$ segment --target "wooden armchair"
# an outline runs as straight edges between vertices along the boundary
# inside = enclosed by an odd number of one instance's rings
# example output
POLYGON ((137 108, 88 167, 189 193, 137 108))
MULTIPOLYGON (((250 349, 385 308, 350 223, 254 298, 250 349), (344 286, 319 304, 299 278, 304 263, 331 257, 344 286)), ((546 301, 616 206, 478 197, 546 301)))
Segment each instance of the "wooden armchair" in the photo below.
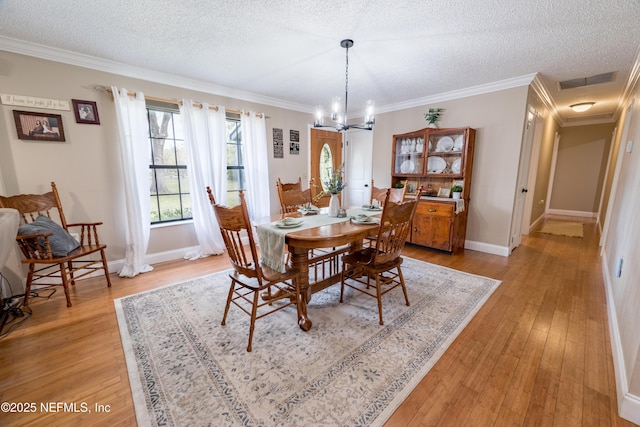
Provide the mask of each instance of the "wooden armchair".
POLYGON ((419 198, 403 203, 395 203, 390 201, 391 189, 387 189, 385 200, 379 228, 374 246, 355 251, 342 257, 341 291, 340 302, 343 302, 343 298, 345 286, 368 295, 377 299, 379 315, 379 324, 383 326, 382 296, 399 286, 402 288, 407 306, 410 305, 404 280, 401 269, 403 259, 400 255, 409 232, 410 232, 412 219, 416 209, 419 198), (371 282, 375 278, 375 285, 371 282))
POLYGON ((105 255, 106 245, 100 243, 97 228, 102 222, 67 224, 55 183, 51 182, 52 191, 40 195, 24 194, 7 197, 0 196, 0 207, 16 209, 20 213, 22 226, 16 239, 24 258, 21 263, 28 265, 24 303, 28 305, 32 284, 52 285, 63 286, 68 307, 72 306, 69 291, 69 285, 75 285, 76 280, 102 269, 109 288, 111 286, 107 261, 105 255), (79 231, 79 244, 68 233, 70 229, 79 231), (87 259, 87 255, 100 254, 99 259, 87 259), (55 216, 51 216, 56 210, 60 225, 53 222, 55 216), (60 279, 62 283, 51 283, 51 279, 60 279))
POLYGON ((296 212, 299 206, 307 204, 312 202, 311 191, 310 189, 304 190, 301 189, 301 181, 300 177, 297 183, 282 183, 278 177, 277 182, 278 193, 281 207, 282 214, 296 212))
MULTIPOLYGON (((230 306, 233 303, 251 318, 248 342, 247 352, 251 352, 254 329, 256 320, 292 305, 296 305, 299 321, 300 315, 298 302, 300 295, 297 279, 297 271, 288 268, 285 273, 278 272, 260 264, 257 250, 247 209, 243 191, 239 191, 240 205, 230 208, 215 204, 213 206, 232 266, 234 270, 229 275, 231 283, 221 325, 225 325, 230 306), (248 247, 242 242, 245 237, 248 241, 248 247)), ((207 188, 210 200, 214 201, 210 188, 207 188)))
POLYGON ((387 190, 391 190, 389 201, 396 203, 400 203, 404 202, 406 192, 406 188, 407 180, 403 181, 403 188, 379 188, 375 187, 373 178, 371 184, 371 191, 370 204, 373 204, 373 200, 377 200, 382 207, 387 196, 387 190))

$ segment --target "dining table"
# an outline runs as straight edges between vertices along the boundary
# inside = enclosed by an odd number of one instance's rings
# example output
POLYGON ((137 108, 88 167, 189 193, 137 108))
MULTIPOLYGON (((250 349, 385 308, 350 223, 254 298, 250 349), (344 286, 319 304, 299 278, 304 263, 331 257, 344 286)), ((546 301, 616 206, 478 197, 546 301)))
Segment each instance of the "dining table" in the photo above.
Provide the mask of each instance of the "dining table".
POLYGON ((354 207, 346 209, 346 217, 329 217, 327 208, 321 208, 316 214, 307 215, 305 211, 272 216, 267 220, 257 221, 256 228, 261 256, 260 262, 278 271, 284 271, 287 265, 298 272, 297 277, 300 294, 298 301, 298 326, 306 332, 312 327, 312 322, 308 314, 307 307, 313 294, 341 281, 341 265, 339 257, 342 253, 354 251, 361 248, 366 237, 376 234, 382 209, 378 207, 354 207), (288 224, 283 222, 283 218, 292 218, 288 224), (365 215, 368 219, 363 221, 365 215))

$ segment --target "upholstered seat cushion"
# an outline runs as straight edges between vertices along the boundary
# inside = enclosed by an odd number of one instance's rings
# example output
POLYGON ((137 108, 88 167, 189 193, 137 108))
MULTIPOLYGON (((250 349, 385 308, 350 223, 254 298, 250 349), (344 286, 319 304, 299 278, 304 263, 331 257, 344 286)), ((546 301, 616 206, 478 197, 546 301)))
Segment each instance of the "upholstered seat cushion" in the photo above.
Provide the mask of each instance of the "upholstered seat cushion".
MULTIPOLYGON (((44 215, 39 215, 36 220, 28 224, 19 227, 18 235, 22 235, 37 234, 49 232, 54 233, 48 238, 53 256, 58 257, 66 256, 70 252, 74 250, 80 246, 80 243, 74 238, 63 228, 61 226, 44 215)), ((44 238, 40 238, 40 245, 44 245, 44 238)))

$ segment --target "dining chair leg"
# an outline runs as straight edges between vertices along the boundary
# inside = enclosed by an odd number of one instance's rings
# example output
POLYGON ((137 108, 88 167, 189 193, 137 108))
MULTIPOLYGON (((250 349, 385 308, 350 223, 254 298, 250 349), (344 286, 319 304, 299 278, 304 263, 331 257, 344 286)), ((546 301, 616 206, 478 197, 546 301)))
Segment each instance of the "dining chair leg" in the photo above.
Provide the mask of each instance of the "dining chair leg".
POLYGON ((406 306, 410 306, 410 304, 406 287, 404 279, 400 266, 398 266, 397 269, 400 282, 403 292, 405 298, 406 306))
POLYGON ((346 265, 343 261, 342 265, 341 278, 341 285, 340 298, 339 302, 342 303, 343 303, 343 297, 345 285, 345 271, 346 265))
POLYGON ((384 325, 383 319, 382 306, 382 300, 381 281, 378 274, 377 276, 376 274, 376 290, 377 300, 379 315, 379 323, 380 325, 384 325))
POLYGON ((104 250, 105 249, 101 250, 101 254, 104 272, 104 274, 108 284, 108 287, 111 287, 111 283, 109 273, 108 265, 104 250))
POLYGON ((235 288, 235 283, 232 279, 225 308, 222 321, 221 322, 222 327, 226 324, 226 320, 227 316, 233 296, 235 288))
POLYGON ((251 316, 249 336, 248 341, 247 352, 252 352, 252 340, 254 332, 255 325, 257 314, 258 302, 259 294, 256 290, 253 294, 253 302, 251 316))
POLYGON ((34 264, 29 264, 29 268, 27 277, 26 282, 25 290, 24 303, 25 306, 28 305, 31 289, 32 279, 33 281, 34 269, 35 269, 34 264))
MULTIPOLYGON (((72 305, 70 298, 69 289, 69 275, 73 273, 71 273, 67 271, 65 263, 61 263, 59 264, 60 270, 60 272, 63 284, 64 291, 67 303, 67 307, 71 307, 72 305)), ((75 283, 74 282, 72 277, 71 283, 75 283)))

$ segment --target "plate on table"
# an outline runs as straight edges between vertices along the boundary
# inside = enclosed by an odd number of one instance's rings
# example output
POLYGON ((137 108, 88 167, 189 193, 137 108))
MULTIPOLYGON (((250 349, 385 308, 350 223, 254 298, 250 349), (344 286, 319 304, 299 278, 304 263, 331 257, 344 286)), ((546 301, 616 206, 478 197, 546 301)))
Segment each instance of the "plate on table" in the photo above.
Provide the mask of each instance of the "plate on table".
POLYGON ((368 205, 363 205, 362 208, 363 210, 368 211, 382 211, 382 207, 378 206, 368 205))
POLYGON ((415 164, 413 161, 409 160, 405 160, 401 165, 400 169, 401 173, 413 173, 415 170, 415 164))
POLYGON ((304 221, 303 219, 299 218, 283 218, 285 219, 275 222, 275 226, 279 228, 294 228, 300 226, 304 221))
POLYGON ((463 135, 458 135, 454 141, 453 148, 454 151, 462 151, 463 145, 463 135))
POLYGON ((427 163, 427 173, 434 174, 438 174, 443 172, 447 166, 447 163, 444 158, 437 156, 429 156, 427 163))
POLYGON ((439 139, 437 143, 436 151, 441 152, 447 152, 452 150, 454 146, 454 141, 451 137, 447 136, 444 136, 439 139))
POLYGON ((461 167, 461 159, 456 159, 452 164, 451 168, 453 173, 458 174, 460 173, 461 167))
POLYGON ((318 208, 314 206, 312 207, 300 207, 297 211, 303 215, 314 215, 319 213, 319 208, 318 208))
POLYGON ((369 217, 365 215, 359 215, 356 217, 351 218, 351 222, 356 224, 371 225, 377 224, 381 223, 379 218, 375 218, 369 217))

